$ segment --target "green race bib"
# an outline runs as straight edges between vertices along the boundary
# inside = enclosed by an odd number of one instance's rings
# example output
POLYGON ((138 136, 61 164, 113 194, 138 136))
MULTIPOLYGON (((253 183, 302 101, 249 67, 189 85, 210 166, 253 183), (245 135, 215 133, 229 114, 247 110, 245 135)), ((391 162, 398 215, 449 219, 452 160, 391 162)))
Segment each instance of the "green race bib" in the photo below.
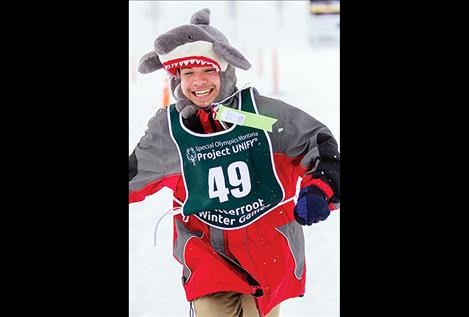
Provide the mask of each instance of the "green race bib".
MULTIPOLYGON (((284 191, 276 174, 270 140, 267 132, 252 127, 235 125, 226 130, 210 134, 200 134, 191 131, 184 126, 174 104, 168 107, 168 113, 171 135, 178 148, 182 167, 182 171, 186 192, 186 199, 182 208, 184 215, 194 215, 206 224, 223 229, 235 229, 247 226, 269 212, 284 199, 284 191)), ((239 110, 253 113, 257 113, 251 88, 247 88, 241 92, 239 100, 239 110)))

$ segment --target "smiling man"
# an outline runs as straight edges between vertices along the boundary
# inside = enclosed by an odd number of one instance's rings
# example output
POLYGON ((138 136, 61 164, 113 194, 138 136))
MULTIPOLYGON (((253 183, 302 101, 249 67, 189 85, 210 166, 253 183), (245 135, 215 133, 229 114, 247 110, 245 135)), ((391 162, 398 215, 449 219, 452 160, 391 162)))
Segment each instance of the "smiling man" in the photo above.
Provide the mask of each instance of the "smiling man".
POLYGON ((179 73, 181 80, 181 89, 183 93, 193 104, 203 108, 207 107, 212 104, 218 95, 220 90, 220 76, 215 67, 211 66, 202 66, 198 67, 185 67, 180 69, 179 73))
POLYGON ((235 68, 247 70, 251 65, 228 41, 222 33, 209 25, 209 9, 195 12, 191 19, 191 24, 177 27, 157 37, 154 44, 155 50, 142 57, 139 67, 140 73, 149 73, 163 68, 171 78, 171 89, 176 103, 160 109, 148 123, 148 128, 129 158, 129 203, 137 202, 167 186, 174 191, 174 209, 179 211, 174 217, 173 255, 182 267, 182 282, 187 299, 195 310, 197 317, 277 317, 280 313, 280 303, 288 299, 305 295, 306 271, 304 239, 302 225, 311 225, 327 219, 331 212, 340 206, 340 159, 336 141, 328 128, 305 112, 282 101, 260 95, 253 86, 240 90, 236 86, 235 68), (270 127, 259 123, 266 117, 274 119, 270 127), (297 181, 302 177, 300 196, 296 197, 297 181), (239 120, 230 122, 224 111, 239 120))

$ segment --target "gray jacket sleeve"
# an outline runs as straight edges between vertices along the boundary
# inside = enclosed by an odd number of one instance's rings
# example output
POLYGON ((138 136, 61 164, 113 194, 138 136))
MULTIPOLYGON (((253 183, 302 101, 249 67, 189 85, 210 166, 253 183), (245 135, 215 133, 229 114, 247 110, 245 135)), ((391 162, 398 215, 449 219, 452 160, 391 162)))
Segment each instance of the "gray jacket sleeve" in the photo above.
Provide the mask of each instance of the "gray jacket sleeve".
POLYGON ((273 131, 269 133, 272 141, 273 151, 283 153, 290 157, 302 157, 300 164, 307 170, 306 174, 310 174, 314 178, 318 178, 325 182, 331 187, 334 192, 334 197, 333 202, 338 202, 340 199, 340 157, 336 140, 329 129, 322 123, 303 111, 280 100, 258 95, 255 99, 260 114, 272 117, 279 120, 273 125, 273 131))
POLYGON ((129 158, 129 192, 139 191, 147 185, 154 182, 161 180, 165 177, 176 173, 180 173, 180 162, 176 146, 170 136, 166 109, 160 108, 157 112, 149 121, 144 135, 139 142, 129 158))

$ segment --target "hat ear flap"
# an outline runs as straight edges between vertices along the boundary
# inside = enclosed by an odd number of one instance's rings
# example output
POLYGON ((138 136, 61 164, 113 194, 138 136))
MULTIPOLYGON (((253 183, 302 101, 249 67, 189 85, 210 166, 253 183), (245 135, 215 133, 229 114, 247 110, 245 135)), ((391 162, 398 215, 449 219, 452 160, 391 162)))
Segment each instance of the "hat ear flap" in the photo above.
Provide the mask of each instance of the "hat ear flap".
POLYGON ((226 62, 234 66, 244 70, 248 70, 251 66, 251 65, 240 52, 233 47, 228 44, 227 44, 220 42, 216 42, 213 44, 213 48, 215 52, 226 60, 226 62))
POLYGON ((157 70, 163 68, 163 66, 156 52, 152 51, 144 55, 140 60, 138 68, 138 71, 143 74, 149 73, 157 70))
POLYGON ((181 82, 180 78, 178 76, 174 76, 173 78, 172 76, 169 82, 170 84, 170 89, 172 94, 174 98, 175 99, 177 100, 178 98, 176 94, 175 90, 177 87, 181 82))

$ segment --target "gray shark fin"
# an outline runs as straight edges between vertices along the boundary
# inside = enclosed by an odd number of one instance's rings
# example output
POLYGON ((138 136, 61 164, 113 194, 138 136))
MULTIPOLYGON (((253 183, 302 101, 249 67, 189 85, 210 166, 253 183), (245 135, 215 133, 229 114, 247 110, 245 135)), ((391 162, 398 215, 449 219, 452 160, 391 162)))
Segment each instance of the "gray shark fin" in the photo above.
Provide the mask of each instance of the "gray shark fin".
POLYGON ((213 47, 214 51, 219 55, 223 57, 228 63, 234 66, 244 70, 248 70, 251 66, 251 65, 241 53, 236 49, 228 44, 227 44, 220 42, 214 42, 213 47))
POLYGON ((152 51, 144 55, 140 60, 138 68, 138 71, 143 74, 149 73, 157 70, 163 68, 163 66, 156 52, 152 51))
POLYGON ((210 21, 210 11, 208 8, 204 8, 204 9, 198 11, 193 14, 190 20, 190 24, 196 24, 209 25, 210 21))

